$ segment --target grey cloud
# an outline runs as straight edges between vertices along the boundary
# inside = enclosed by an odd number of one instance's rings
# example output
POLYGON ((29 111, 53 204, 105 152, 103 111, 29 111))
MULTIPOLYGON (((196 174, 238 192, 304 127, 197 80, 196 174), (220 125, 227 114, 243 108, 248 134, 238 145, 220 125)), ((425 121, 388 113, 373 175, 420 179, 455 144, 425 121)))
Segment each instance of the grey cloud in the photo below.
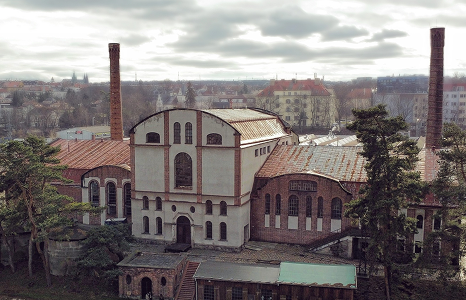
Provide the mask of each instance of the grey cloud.
POLYGON ((323 32, 322 35, 322 41, 326 41, 345 40, 350 39, 357 37, 364 36, 368 35, 369 33, 367 30, 358 28, 354 26, 340 26, 328 30, 323 32))
POLYGON ((137 34, 133 34, 125 36, 119 38, 120 42, 125 46, 137 46, 145 43, 150 41, 152 40, 148 37, 143 35, 137 34))
POLYGON ((408 35, 406 32, 398 30, 383 29, 381 32, 376 32, 378 33, 373 34, 372 38, 367 41, 383 41, 383 40, 391 38, 404 37, 408 35))
POLYGON ((49 81, 50 79, 41 72, 33 71, 28 71, 14 72, 8 71, 10 72, 4 72, 0 73, 0 79, 15 80, 15 79, 28 80, 36 80, 49 81))
POLYGON ((303 38, 315 33, 330 29, 338 24, 338 21, 335 17, 323 15, 312 15, 307 13, 298 7, 288 7, 275 11, 269 16, 267 21, 263 22, 260 26, 263 35, 268 36, 283 36, 297 38, 303 38))
POLYGON ((158 60, 162 59, 162 61, 168 63, 172 65, 181 66, 200 68, 231 68, 235 66, 236 64, 230 61, 217 60, 213 59, 205 60, 187 59, 181 58, 156 58, 153 60, 158 60))

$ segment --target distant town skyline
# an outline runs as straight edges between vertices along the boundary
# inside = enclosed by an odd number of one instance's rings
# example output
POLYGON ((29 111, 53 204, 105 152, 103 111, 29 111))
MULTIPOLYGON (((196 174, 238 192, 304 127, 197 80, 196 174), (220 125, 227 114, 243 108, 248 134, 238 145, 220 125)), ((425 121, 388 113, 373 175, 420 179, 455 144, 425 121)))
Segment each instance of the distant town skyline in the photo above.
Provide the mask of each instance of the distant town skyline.
POLYGON ((325 76, 326 80, 345 80, 354 78, 414 74, 428 75, 430 50, 429 32, 431 27, 445 27, 445 75, 464 74, 466 70, 466 58, 463 54, 463 38, 466 27, 466 4, 458 0, 392 0, 314 1, 292 0, 288 1, 266 0, 241 1, 231 0, 218 1, 208 0, 116 0, 72 1, 0 0, 2 37, 0 44, 0 80, 20 80, 37 79, 47 81, 54 77, 55 81, 70 79, 73 71, 80 80, 86 72, 91 82, 104 82, 109 80, 108 43, 120 43, 121 80, 172 80, 232 80, 309 78, 325 76))

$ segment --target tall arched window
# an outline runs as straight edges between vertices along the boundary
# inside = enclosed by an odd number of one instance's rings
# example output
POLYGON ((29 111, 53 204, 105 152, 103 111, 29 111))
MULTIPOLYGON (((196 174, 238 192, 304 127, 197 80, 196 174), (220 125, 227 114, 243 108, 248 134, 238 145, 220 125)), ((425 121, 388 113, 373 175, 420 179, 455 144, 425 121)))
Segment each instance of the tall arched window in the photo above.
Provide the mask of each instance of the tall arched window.
POLYGON ((124 186, 124 206, 125 216, 131 216, 131 185, 130 183, 126 183, 124 186))
POLYGON ((416 225, 418 226, 415 226, 419 229, 422 229, 423 227, 423 216, 421 215, 419 215, 415 218, 417 219, 417 223, 416 225))
POLYGON ((143 219, 143 233, 149 233, 149 218, 146 216, 144 216, 143 219))
POLYGON ((306 199, 306 217, 312 217, 312 198, 309 196, 307 196, 306 199))
POLYGON ((160 197, 156 197, 156 210, 161 211, 162 209, 162 199, 160 197))
POLYGON ((265 197, 265 214, 270 214, 271 203, 271 199, 270 194, 266 194, 265 197))
POLYGON ((174 124, 174 144, 180 144, 181 142, 181 128, 180 123, 176 122, 174 124))
POLYGON ((160 135, 158 133, 154 132, 150 132, 146 134, 146 143, 160 143, 160 135))
POLYGON ((213 213, 212 208, 212 202, 211 200, 207 200, 205 205, 206 209, 206 214, 211 215, 213 213))
POLYGON ((317 217, 319 218, 323 218, 323 198, 321 197, 319 197, 318 200, 317 217))
POLYGON ((95 181, 91 181, 89 184, 89 198, 92 206, 100 206, 100 193, 99 184, 95 181))
POLYGON ((212 222, 208 221, 206 223, 206 239, 212 239, 212 222))
POLYGON ((189 122, 188 121, 185 125, 185 144, 192 144, 192 124, 189 122))
POLYGON ((340 198, 334 198, 332 199, 331 208, 331 218, 334 219, 341 219, 342 213, 342 202, 340 198))
POLYGON ((156 234, 161 235, 162 233, 162 226, 163 226, 162 222, 162 218, 161 217, 157 217, 156 220, 156 234))
POLYGON ((108 184, 107 182, 106 193, 107 199, 108 214, 112 215, 116 215, 116 188, 114 183, 113 182, 109 182, 108 184))
POLYGON ((148 210, 149 208, 149 200, 147 196, 143 196, 143 210, 148 210))
POLYGON ((292 194, 289 198, 289 208, 288 215, 291 216, 298 216, 299 212, 299 200, 297 196, 293 195, 292 194))
POLYGON ((282 195, 278 194, 276 196, 276 201, 275 206, 276 204, 275 211, 275 215, 280 215, 281 213, 281 196, 282 195))
POLYGON ((186 153, 182 152, 182 153, 177 154, 175 158, 175 187, 192 187, 192 161, 190 156, 186 153))
POLYGON ((225 222, 221 222, 220 225, 220 240, 227 240, 227 226, 225 222))
POLYGON ((222 145, 222 136, 220 134, 214 133, 212 133, 207 135, 207 144, 210 145, 222 145))
POLYGON ((227 203, 225 201, 221 201, 220 204, 220 215, 225 216, 227 215, 227 203))

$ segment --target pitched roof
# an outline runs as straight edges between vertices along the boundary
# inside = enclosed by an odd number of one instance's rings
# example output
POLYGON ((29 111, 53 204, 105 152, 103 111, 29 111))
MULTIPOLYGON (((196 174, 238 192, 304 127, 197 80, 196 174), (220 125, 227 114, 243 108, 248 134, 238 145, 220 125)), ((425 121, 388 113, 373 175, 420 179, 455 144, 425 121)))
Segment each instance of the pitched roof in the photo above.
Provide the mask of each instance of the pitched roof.
POLYGON ((61 150, 57 156, 63 165, 68 165, 68 168, 73 169, 91 169, 105 165, 130 165, 130 152, 129 141, 96 140, 69 140, 59 139, 51 143, 51 146, 60 146, 61 150))
POLYGON ((209 109, 202 111, 213 115, 223 120, 228 123, 238 131, 241 135, 241 144, 248 144, 287 136, 288 134, 285 129, 285 125, 281 121, 278 116, 251 109, 209 109))
POLYGON ((256 175, 258 177, 274 177, 293 173, 314 174, 318 174, 334 178, 340 181, 355 182, 367 182, 366 173, 364 169, 365 160, 359 152, 362 151, 362 147, 342 147, 320 146, 304 146, 282 145, 277 145, 256 175))
POLYGON ((320 80, 314 80, 310 79, 302 80, 285 80, 276 80, 270 85, 262 91, 256 96, 261 97, 270 96, 274 95, 274 91, 311 91, 312 96, 313 95, 330 96, 330 93, 321 82, 320 80))
POLYGON ((355 88, 357 89, 352 89, 347 95, 348 98, 351 99, 371 99, 372 93, 371 89, 369 88, 355 88))

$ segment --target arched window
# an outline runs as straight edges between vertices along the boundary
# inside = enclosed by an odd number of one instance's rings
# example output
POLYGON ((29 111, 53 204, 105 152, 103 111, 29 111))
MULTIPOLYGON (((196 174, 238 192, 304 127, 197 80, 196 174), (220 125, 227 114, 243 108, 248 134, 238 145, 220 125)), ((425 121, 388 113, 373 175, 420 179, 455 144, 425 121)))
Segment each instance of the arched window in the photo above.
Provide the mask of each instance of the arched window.
POLYGON ((342 213, 342 203, 341 199, 337 198, 333 198, 332 200, 331 207, 332 208, 331 213, 331 218, 334 219, 341 219, 342 213))
POLYGON ((186 153, 182 152, 182 153, 177 154, 175 158, 175 187, 192 187, 192 161, 190 156, 186 153))
POLYGON ((440 230, 441 228, 441 217, 439 216, 434 216, 434 220, 433 229, 436 230, 440 230))
POLYGON ((225 216, 227 215, 227 203, 225 201, 221 201, 220 204, 220 215, 225 216))
POLYGON ((176 122, 174 124, 174 144, 180 144, 181 142, 181 130, 180 123, 176 122))
POLYGON ((158 133, 154 132, 150 132, 146 134, 146 143, 160 143, 160 135, 158 133))
POLYGON ((208 221, 206 223, 206 239, 212 239, 212 222, 208 221))
POLYGON ((89 184, 89 198, 92 205, 93 206, 100 206, 100 193, 99 184, 95 181, 91 181, 89 184))
POLYGON ((108 214, 112 215, 116 215, 116 188, 114 183, 112 182, 108 182, 107 185, 106 191, 107 199, 108 214))
POLYGON ((306 217, 312 217, 312 198, 309 196, 307 196, 306 199, 306 217))
POLYGON ((266 194, 265 197, 265 214, 270 214, 271 201, 270 194, 266 194))
POLYGON ((276 200, 275 215, 280 215, 281 213, 281 195, 279 194, 276 195, 276 200))
POLYGON ((225 222, 221 222, 220 225, 220 240, 227 240, 227 226, 225 222))
POLYGON ((131 185, 130 183, 126 183, 124 186, 124 206, 125 216, 131 216, 131 185))
POLYGON ((292 194, 289 198, 289 207, 288 216, 298 216, 299 212, 299 200, 297 196, 293 195, 292 194))
POLYGON ((207 144, 210 145, 222 145, 222 136, 220 134, 214 133, 212 133, 207 135, 207 144))
POLYGON ((192 124, 189 122, 188 121, 185 125, 185 144, 192 144, 192 124))
POLYGON ((323 199, 324 198, 320 197, 318 199, 318 204, 317 217, 319 218, 323 218, 323 199))
POLYGON ((205 205, 206 209, 206 214, 211 215, 212 215, 213 211, 212 210, 212 202, 211 200, 207 200, 205 205))
POLYGON ((421 215, 419 215, 416 217, 417 221, 417 226, 415 226, 419 229, 422 229, 423 227, 423 216, 421 215))
POLYGON ((160 197, 156 197, 156 210, 161 211, 162 209, 162 199, 160 197))
POLYGON ((161 217, 157 217, 156 220, 156 234, 161 235, 162 233, 162 226, 163 226, 162 222, 162 218, 161 217))
POLYGON ((149 208, 149 200, 147 196, 143 196, 143 210, 148 210, 149 208))
POLYGON ((149 233, 149 218, 146 216, 144 216, 143 219, 143 233, 149 233))

